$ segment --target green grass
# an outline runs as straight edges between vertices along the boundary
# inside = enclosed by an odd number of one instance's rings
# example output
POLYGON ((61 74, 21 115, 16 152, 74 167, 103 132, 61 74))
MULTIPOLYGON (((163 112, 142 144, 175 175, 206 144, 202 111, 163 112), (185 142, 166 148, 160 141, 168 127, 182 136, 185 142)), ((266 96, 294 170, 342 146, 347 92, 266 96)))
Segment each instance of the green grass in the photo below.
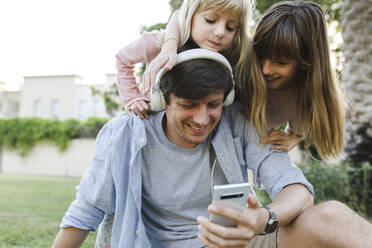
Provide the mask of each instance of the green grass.
MULTIPOLYGON (((75 197, 75 187, 80 180, 76 178, 50 177, 22 176, 13 176, 0 174, 0 248, 6 248, 15 247, 24 248, 28 247, 33 248, 51 247, 54 239, 59 230, 59 226, 62 218, 65 212, 75 197)), ((82 247, 94 247, 96 232, 91 232, 82 247)))

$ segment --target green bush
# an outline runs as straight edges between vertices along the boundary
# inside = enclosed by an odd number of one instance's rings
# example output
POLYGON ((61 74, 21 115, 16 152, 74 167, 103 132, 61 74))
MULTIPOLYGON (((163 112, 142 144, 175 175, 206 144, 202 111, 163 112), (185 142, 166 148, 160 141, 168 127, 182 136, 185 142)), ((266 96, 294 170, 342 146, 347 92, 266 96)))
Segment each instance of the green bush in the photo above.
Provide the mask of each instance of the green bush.
POLYGON ((58 147, 60 151, 66 150, 71 139, 86 137, 91 138, 95 138, 102 126, 109 120, 104 118, 97 118, 93 117, 84 122, 72 119, 62 121, 58 120, 52 120, 36 118, 24 118, 4 119, 0 119, 0 145, 10 150, 14 150, 20 155, 25 156, 32 148, 36 143, 45 141, 54 143, 58 147))
POLYGON ((323 162, 314 160, 309 160, 311 161, 304 162, 299 165, 308 180, 313 184, 315 193, 315 203, 322 202, 328 200, 337 200, 346 204, 358 213, 371 217, 372 213, 371 209, 372 205, 372 190, 369 186, 369 179, 371 178, 372 170, 372 166, 367 163, 360 167, 356 167, 352 164, 345 162, 334 165, 328 165, 323 162))
POLYGON ((83 129, 85 132, 86 136, 82 136, 82 137, 95 138, 102 127, 107 123, 108 119, 104 118, 92 117, 88 119, 87 120, 83 125, 83 129))
MULTIPOLYGON (((315 193, 315 204, 329 200, 337 200, 346 204, 355 211, 364 216, 371 218, 372 216, 372 187, 369 186, 372 178, 372 166, 368 163, 366 163, 361 166, 356 166, 350 163, 344 162, 339 164, 333 165, 326 164, 322 161, 310 160, 297 165, 304 173, 309 182, 313 184, 315 193)), ((257 197, 264 205, 268 204, 272 201, 265 190, 256 190, 257 197)))

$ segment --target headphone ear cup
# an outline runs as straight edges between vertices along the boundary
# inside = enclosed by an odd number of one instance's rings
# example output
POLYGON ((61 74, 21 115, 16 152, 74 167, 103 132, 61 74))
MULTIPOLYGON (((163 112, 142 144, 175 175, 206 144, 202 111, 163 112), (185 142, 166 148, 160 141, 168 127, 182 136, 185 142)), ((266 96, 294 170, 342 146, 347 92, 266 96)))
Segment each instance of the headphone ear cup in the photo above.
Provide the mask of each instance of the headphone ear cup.
POLYGON ((231 105, 234 101, 235 95, 235 91, 233 87, 227 96, 224 102, 224 106, 226 106, 231 105))
POLYGON ((161 91, 162 90, 155 90, 151 91, 151 98, 150 107, 151 111, 160 111, 164 110, 166 106, 165 101, 165 100, 161 91))

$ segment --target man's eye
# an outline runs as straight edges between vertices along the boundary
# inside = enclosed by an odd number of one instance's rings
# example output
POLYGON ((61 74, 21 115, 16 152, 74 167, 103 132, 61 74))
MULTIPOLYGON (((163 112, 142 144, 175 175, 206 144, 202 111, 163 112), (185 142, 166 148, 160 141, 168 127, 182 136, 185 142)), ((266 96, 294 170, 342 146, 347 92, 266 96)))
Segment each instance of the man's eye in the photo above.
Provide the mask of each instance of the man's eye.
POLYGON ((215 23, 215 20, 207 18, 205 18, 205 20, 206 22, 211 24, 215 23))
POLYGON ((181 107, 185 109, 190 109, 194 107, 194 105, 192 104, 181 104, 181 107))
POLYGON ((209 106, 211 108, 218 108, 219 107, 221 103, 210 103, 209 106))

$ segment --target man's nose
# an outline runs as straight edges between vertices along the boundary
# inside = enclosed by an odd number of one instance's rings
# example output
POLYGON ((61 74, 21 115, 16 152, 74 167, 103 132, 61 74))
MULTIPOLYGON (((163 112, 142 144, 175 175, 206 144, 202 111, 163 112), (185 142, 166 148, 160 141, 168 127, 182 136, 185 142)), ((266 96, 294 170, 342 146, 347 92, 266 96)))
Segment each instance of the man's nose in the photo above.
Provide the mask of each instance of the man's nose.
POLYGON ((273 73, 272 64, 271 60, 265 59, 263 63, 262 69, 262 73, 266 76, 271 75, 273 73))
POLYGON ((197 124, 201 126, 204 126, 208 124, 210 119, 207 107, 205 106, 201 106, 201 107, 197 109, 194 115, 194 116, 193 120, 195 124, 197 124))

